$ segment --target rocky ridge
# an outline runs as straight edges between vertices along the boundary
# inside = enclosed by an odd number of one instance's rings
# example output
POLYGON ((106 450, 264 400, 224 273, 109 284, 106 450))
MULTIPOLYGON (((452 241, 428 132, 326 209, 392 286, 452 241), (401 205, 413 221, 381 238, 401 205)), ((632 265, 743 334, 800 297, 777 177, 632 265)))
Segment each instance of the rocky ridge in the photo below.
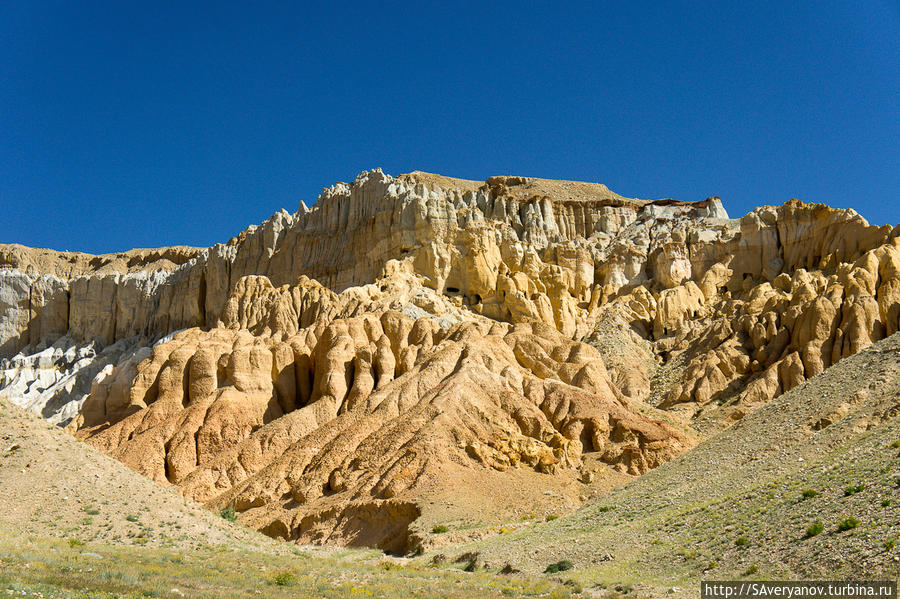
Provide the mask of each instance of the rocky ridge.
POLYGON ((7 246, 0 250, 0 394, 65 424, 80 438, 190 497, 216 507, 233 504, 245 523, 288 540, 368 544, 402 552, 421 542, 432 519, 463 515, 437 509, 462 492, 464 503, 489 502, 490 488, 507 485, 512 496, 547 511, 561 499, 576 504, 597 491, 589 482, 616 473, 639 475, 693 446, 699 437, 728 426, 771 399, 900 328, 900 241, 894 228, 869 226, 856 212, 796 201, 759 208, 740 219, 729 219, 718 197, 698 202, 632 200, 596 184, 496 176, 482 183, 415 172, 394 178, 376 169, 322 191, 315 206, 278 214, 225 243, 205 249, 176 248, 94 257, 7 246))

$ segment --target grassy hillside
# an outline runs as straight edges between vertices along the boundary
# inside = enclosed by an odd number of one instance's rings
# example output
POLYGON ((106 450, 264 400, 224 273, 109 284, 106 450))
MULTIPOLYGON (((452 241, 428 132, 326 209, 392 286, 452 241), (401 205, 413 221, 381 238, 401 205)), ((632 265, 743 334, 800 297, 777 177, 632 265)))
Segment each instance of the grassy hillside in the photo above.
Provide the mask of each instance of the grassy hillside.
POLYGON ((189 550, 88 544, 71 546, 65 541, 30 538, 0 530, 0 592, 15 596, 93 598, 170 597, 234 598, 247 597, 335 598, 358 597, 546 597, 570 597, 569 588, 547 580, 528 580, 481 572, 446 571, 391 560, 374 551, 295 551, 282 555, 231 548, 202 547, 189 550))
POLYGON ((506 564, 533 574, 560 560, 571 560, 573 569, 564 573, 589 589, 616 588, 634 593, 655 594, 665 587, 678 587, 673 594, 696 595, 700 579, 896 578, 900 572, 900 397, 900 336, 895 335, 831 368, 766 405, 684 455, 635 480, 572 515, 549 522, 530 525, 459 550, 478 554, 477 563, 506 564))

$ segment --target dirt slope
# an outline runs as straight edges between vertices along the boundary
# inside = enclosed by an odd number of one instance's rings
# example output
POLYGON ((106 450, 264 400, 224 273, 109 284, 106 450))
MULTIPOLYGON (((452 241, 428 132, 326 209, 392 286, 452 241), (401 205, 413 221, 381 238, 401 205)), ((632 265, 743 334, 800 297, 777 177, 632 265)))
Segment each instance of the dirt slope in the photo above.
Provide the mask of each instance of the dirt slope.
POLYGON ((779 579, 814 578, 838 579, 847 578, 894 579, 900 574, 900 372, 900 335, 895 335, 829 369, 755 411, 734 426, 648 474, 638 478, 574 514, 552 522, 530 525, 464 549, 480 553, 480 561, 492 565, 509 563, 525 571, 542 571, 546 565, 564 558, 575 562, 575 576, 589 587, 598 583, 652 581, 657 585, 680 585, 686 595, 697 594, 699 579, 766 578, 779 579), (842 521, 856 519, 859 525, 847 531, 838 530, 842 521), (819 520, 824 531, 809 537, 806 530, 819 520))
POLYGON ((291 546, 231 523, 72 438, 61 429, 5 401, 0 401, 0 536, 0 594, 22 597, 115 599, 149 597, 199 597, 221 599, 256 597, 448 597, 570 597, 569 588, 545 579, 441 571, 402 559, 386 558, 380 552, 291 546))
POLYGON ((285 550, 266 537, 246 528, 234 525, 194 503, 140 475, 117 461, 79 442, 57 427, 49 424, 33 414, 0 400, 0 506, 0 528, 25 534, 113 544, 182 547, 205 545, 218 546, 240 545, 249 548, 280 552, 285 550))

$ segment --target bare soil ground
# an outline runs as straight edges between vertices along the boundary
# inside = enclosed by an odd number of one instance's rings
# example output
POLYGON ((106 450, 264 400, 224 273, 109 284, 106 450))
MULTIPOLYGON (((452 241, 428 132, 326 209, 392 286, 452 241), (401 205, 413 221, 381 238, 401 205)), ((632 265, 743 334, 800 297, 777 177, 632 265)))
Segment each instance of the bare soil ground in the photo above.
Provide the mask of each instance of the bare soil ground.
POLYGON ((268 551, 283 550, 269 538, 248 529, 234 526, 198 505, 134 472, 113 459, 88 447, 60 429, 45 422, 36 415, 0 401, 0 506, 0 528, 25 534, 128 545, 169 546, 240 546, 268 551))

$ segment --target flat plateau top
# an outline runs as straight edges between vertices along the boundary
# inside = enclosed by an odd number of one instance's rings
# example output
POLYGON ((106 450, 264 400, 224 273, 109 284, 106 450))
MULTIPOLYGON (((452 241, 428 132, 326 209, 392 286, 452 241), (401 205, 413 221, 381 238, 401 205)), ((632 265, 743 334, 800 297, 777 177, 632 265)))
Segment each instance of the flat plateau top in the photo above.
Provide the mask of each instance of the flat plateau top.
POLYGON ((415 171, 407 174, 401 175, 397 178, 408 183, 424 183, 430 186, 436 185, 444 189, 458 189, 462 191, 475 191, 485 188, 489 188, 503 195, 522 200, 546 196, 555 201, 615 201, 634 206, 646 205, 648 201, 629 198, 617 194, 604 185, 599 183, 549 179, 515 176, 491 176, 484 182, 448 177, 437 174, 415 171))

